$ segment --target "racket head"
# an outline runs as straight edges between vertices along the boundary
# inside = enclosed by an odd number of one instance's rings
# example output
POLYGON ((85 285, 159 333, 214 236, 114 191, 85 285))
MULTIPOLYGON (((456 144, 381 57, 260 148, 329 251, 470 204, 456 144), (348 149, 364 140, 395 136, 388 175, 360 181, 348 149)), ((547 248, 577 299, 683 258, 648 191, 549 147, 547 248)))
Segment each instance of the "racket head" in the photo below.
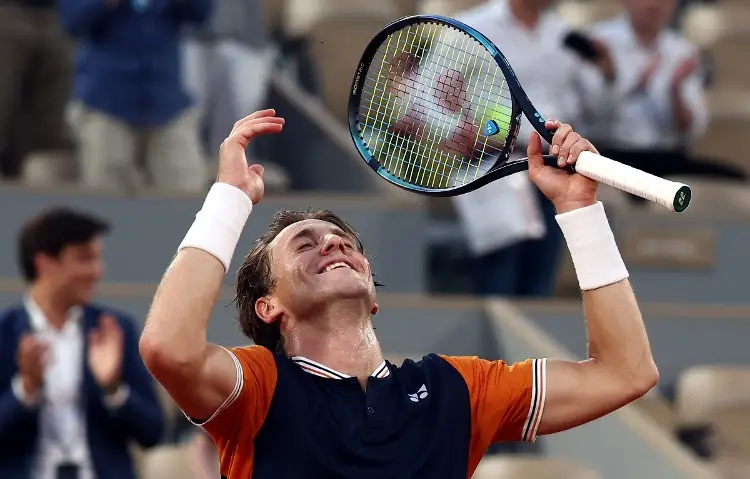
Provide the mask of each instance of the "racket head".
MULTIPOLYGON (((376 34, 367 46, 358 65, 350 93, 348 120, 352 138, 361 156, 374 171, 391 183, 414 192, 435 196, 452 196, 471 191, 500 177, 527 169, 526 160, 508 161, 516 142, 524 107, 530 104, 505 57, 485 36, 465 24, 446 17, 427 15, 415 15, 395 21, 376 34)), ((535 119, 543 125, 545 120, 537 113, 535 119)))

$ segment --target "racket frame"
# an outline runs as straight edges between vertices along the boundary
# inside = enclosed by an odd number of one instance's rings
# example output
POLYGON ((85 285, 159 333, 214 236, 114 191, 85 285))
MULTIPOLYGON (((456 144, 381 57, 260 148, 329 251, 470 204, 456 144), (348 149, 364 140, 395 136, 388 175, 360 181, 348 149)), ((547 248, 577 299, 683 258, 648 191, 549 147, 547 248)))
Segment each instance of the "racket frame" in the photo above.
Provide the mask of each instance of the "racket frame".
MULTIPOLYGON (((548 144, 553 142, 554 131, 546 128, 546 120, 531 102, 507 59, 497 47, 483 34, 470 26, 449 17, 433 15, 414 15, 399 19, 389 24, 372 38, 362 55, 352 85, 348 107, 348 122, 352 139, 362 158, 376 173, 391 183, 407 190, 430 196, 444 197, 461 195, 475 190, 493 181, 528 169, 527 158, 511 161, 509 158, 515 147, 521 123, 521 114, 525 115, 533 127, 548 144), (410 184, 389 172, 377 161, 364 142, 359 129, 358 112, 367 71, 377 51, 389 35, 412 24, 434 22, 458 29, 482 45, 493 57, 504 76, 511 95, 511 124, 501 153, 487 173, 466 184, 456 187, 437 189, 410 184)), ((598 163, 597 171, 588 171, 585 175, 663 205, 678 213, 686 210, 691 200, 691 190, 689 186, 653 176, 607 159, 610 163, 605 175, 601 175, 604 162, 598 163), (651 191, 638 187, 647 183, 651 184, 651 191), (659 187, 653 188, 654 181, 660 183, 659 187), (621 183, 621 179, 627 177, 628 181, 621 183)), ((545 154, 544 161, 546 165, 557 167, 557 157, 545 154)), ((575 165, 563 167, 571 173, 576 171, 575 165)))

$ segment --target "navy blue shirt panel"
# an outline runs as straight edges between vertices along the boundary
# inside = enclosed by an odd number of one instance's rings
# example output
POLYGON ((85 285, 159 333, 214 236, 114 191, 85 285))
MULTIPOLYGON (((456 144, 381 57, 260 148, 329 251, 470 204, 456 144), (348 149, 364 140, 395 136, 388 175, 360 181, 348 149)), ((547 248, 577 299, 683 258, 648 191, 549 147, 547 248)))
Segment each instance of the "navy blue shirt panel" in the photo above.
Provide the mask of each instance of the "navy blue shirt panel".
POLYGON ((390 375, 384 378, 370 378, 365 392, 355 378, 333 379, 320 377, 306 372, 283 354, 275 354, 278 376, 275 391, 265 422, 255 440, 254 479, 302 478, 317 479, 467 479, 471 430, 471 410, 469 390, 463 378, 455 368, 437 355, 429 355, 417 362, 406 360, 400 368, 388 363, 390 375))

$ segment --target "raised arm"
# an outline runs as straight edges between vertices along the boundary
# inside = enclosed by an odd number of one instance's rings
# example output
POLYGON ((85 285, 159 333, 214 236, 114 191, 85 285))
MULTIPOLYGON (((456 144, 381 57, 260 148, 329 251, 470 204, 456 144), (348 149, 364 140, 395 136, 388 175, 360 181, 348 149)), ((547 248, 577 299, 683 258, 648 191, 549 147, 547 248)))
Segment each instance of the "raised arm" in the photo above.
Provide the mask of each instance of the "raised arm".
MULTIPOLYGON (((238 240, 254 204, 262 199, 264 189, 262 177, 263 169, 258 165, 248 167, 245 150, 254 136, 281 132, 284 121, 271 110, 264 110, 253 114, 237 122, 233 130, 221 147, 217 180, 209 192, 202 208, 161 281, 149 312, 140 341, 140 352, 147 367, 189 417, 199 420, 205 420, 213 416, 232 395, 240 394, 243 384, 242 371, 248 374, 245 361, 221 347, 207 342, 207 325, 218 296, 223 278, 227 271, 238 240)), ((251 385, 251 381, 244 380, 244 384, 251 385)))
MULTIPOLYGON (((654 362, 640 310, 628 280, 628 274, 619 252, 601 203, 596 201, 596 183, 580 175, 567 173, 563 170, 544 166, 541 155, 541 140, 534 134, 529 149, 531 179, 554 203, 558 212, 557 220, 566 238, 583 294, 589 342, 588 360, 577 362, 547 360, 542 384, 545 398, 538 434, 550 434, 578 426, 612 412, 646 394, 658 381, 658 372, 654 362)), ((557 127, 551 151, 573 163, 582 151, 597 151, 590 143, 572 130, 570 126, 551 122, 548 127, 557 127)))

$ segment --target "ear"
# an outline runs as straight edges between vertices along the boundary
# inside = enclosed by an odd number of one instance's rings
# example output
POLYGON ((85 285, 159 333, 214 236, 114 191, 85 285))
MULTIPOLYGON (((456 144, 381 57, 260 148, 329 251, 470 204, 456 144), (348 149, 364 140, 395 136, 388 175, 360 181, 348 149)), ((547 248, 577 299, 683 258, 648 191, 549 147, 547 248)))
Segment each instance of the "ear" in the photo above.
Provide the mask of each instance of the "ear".
POLYGON ((39 253, 34 256, 34 267, 37 273, 37 277, 42 276, 44 272, 49 271, 50 267, 54 266, 56 259, 46 254, 42 253, 39 253))
POLYGON ((373 307, 371 311, 372 316, 373 315, 376 315, 378 313, 379 309, 379 307, 377 303, 374 303, 373 307))
POLYGON ((277 321, 283 314, 282 308, 270 297, 262 297, 257 300, 255 304, 255 313, 264 323, 271 324, 277 321))

